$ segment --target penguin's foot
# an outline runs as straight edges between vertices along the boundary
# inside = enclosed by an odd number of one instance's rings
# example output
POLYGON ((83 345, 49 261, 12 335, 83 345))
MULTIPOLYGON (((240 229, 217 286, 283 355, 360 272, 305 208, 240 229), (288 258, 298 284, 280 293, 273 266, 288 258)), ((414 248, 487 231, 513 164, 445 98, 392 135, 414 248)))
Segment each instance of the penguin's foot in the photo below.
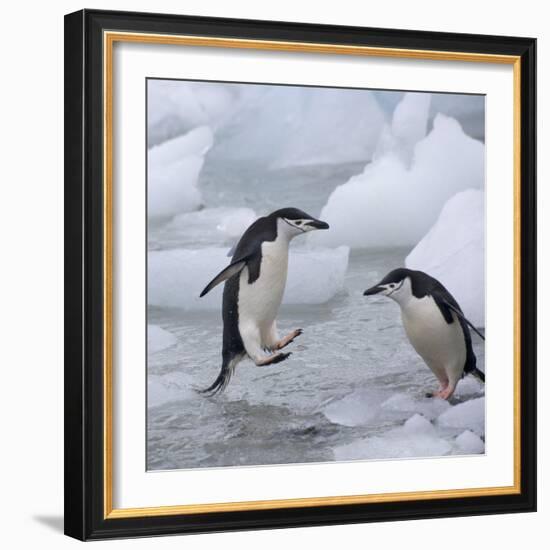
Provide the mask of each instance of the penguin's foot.
POLYGON ((296 338, 303 333, 303 329, 299 328, 290 333, 277 342, 275 349, 278 350, 282 349, 294 341, 295 337, 296 338))
POLYGON ((438 392, 440 398, 447 400, 453 395, 454 391, 455 388, 453 386, 449 385, 449 386, 442 390, 443 391, 438 392))
POLYGON ((428 398, 440 398, 446 400, 447 400, 451 397, 454 392, 454 388, 451 386, 447 386, 447 387, 439 389, 438 391, 430 392, 429 392, 424 395, 428 398))
POLYGON ((258 366, 266 366, 271 365, 282 362, 288 358, 292 354, 289 352, 287 353, 281 353, 273 354, 264 358, 256 360, 255 363, 258 366))

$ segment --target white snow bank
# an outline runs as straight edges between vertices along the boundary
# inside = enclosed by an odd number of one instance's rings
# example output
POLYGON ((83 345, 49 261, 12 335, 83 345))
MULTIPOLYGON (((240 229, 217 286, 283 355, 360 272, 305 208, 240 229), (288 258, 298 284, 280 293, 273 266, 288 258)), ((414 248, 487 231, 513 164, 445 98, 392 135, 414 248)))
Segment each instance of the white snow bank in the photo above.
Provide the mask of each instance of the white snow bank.
POLYGON ((327 246, 344 245, 359 248, 414 245, 423 237, 436 220, 445 202, 458 192, 470 188, 481 188, 484 183, 484 144, 467 136, 455 120, 439 114, 435 119, 432 131, 423 139, 416 144, 410 169, 396 151, 390 151, 366 166, 362 174, 352 177, 347 183, 336 188, 330 196, 319 217, 330 224, 332 230, 310 235, 311 241, 327 246))
POLYGON ((181 214, 176 216, 158 230, 154 237, 165 245, 170 244, 194 248, 206 246, 216 246, 233 244, 257 218, 256 212, 248 208, 217 207, 219 208, 208 208, 198 211, 181 214))
POLYGON ((148 343, 147 347, 148 353, 156 353, 174 345, 177 340, 175 336, 166 330, 156 325, 148 324, 147 331, 147 339, 148 343))
POLYGON ((483 436, 485 432, 485 397, 471 400, 459 404, 452 407, 439 416, 437 420, 437 424, 442 427, 449 428, 468 429, 480 436, 483 436))
POLYGON ((200 205, 201 197, 200 193, 196 186, 199 174, 203 164, 205 154, 211 146, 213 138, 211 130, 204 126, 195 129, 184 135, 166 142, 161 145, 154 147, 148 151, 148 218, 153 219, 170 217, 179 213, 194 210, 200 205))
POLYGON ((241 161, 250 161, 274 168, 284 168, 292 166, 319 164, 335 164, 353 161, 365 161, 370 159, 375 149, 378 138, 386 118, 373 93, 365 90, 349 90, 322 88, 308 88, 292 86, 260 86, 249 89, 240 107, 217 134, 215 153, 219 158, 241 161))
MULTIPOLYGON (((198 311, 202 310, 219 311, 221 307, 221 300, 223 284, 219 285, 203 298, 199 298, 199 294, 209 281, 228 264, 227 248, 208 248, 196 250, 180 249, 148 252, 148 305, 182 308, 188 311, 198 311)), ((348 261, 349 249, 342 247, 336 249, 290 250, 288 281, 283 302, 287 304, 317 304, 326 302, 342 289, 348 261)))
POLYGON ((447 201, 434 225, 407 257, 405 262, 407 267, 423 271, 439 280, 455 298, 463 310, 467 318, 475 325, 481 327, 485 325, 485 233, 484 229, 485 219, 484 192, 471 189, 457 194, 447 201))
POLYGON ((480 454, 484 453, 485 449, 485 445, 479 436, 475 434, 469 430, 464 430, 455 440, 455 446, 461 454, 480 454))

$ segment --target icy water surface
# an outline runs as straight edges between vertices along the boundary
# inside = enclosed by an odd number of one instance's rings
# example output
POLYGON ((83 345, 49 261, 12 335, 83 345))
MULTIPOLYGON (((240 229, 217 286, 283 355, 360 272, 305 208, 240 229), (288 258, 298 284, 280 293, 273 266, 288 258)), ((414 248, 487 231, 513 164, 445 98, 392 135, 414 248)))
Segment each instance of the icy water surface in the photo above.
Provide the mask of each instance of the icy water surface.
MULTIPOLYGON (((168 469, 273 464, 474 453, 483 451, 484 425, 483 388, 471 376, 461 381, 452 405, 441 400, 424 398, 424 393, 436 387, 435 378, 409 345, 402 327, 398 306, 388 299, 363 297, 361 293, 394 267, 402 265, 408 250, 402 249, 351 252, 343 291, 323 305, 282 306, 278 320, 281 335, 299 327, 305 331, 290 347, 293 356, 281 364, 260 368, 248 360, 241 362, 225 393, 209 399, 197 394, 193 389, 207 387, 218 374, 221 362, 221 317, 219 312, 186 312, 176 309, 150 307, 148 322, 169 332, 165 349, 148 352, 148 469, 168 469)), ((484 347, 474 335, 474 345, 479 365, 484 371, 484 347)))

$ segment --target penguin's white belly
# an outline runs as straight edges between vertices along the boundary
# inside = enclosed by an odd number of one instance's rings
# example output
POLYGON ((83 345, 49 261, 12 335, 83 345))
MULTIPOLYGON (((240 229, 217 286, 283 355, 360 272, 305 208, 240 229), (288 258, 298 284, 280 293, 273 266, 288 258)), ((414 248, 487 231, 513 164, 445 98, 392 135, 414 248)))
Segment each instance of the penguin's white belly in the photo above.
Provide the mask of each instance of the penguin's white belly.
POLYGON ((262 247, 262 259, 260 267, 260 274, 257 280, 250 284, 248 283, 249 277, 248 268, 244 268, 240 275, 239 294, 239 324, 252 323, 260 328, 263 340, 263 336, 268 333, 276 317, 281 304, 286 284, 288 267, 288 243, 281 239, 277 239, 272 242, 263 242, 262 247))
POLYGON ((453 312, 454 323, 447 323, 433 298, 429 296, 420 299, 412 298, 411 302, 402 309, 402 317, 405 330, 410 341, 414 348, 438 378, 461 378, 466 358, 466 347, 461 325, 453 312))

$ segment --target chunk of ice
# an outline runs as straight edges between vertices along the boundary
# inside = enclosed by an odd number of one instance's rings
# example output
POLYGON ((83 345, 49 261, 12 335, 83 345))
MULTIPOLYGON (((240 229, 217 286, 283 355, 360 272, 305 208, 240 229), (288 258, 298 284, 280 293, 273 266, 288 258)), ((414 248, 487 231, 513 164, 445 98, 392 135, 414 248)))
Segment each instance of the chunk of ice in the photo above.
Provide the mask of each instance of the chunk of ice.
POLYGON ((464 402, 451 407, 437 418, 437 424, 442 427, 449 428, 468 429, 480 436, 483 436, 485 432, 485 398, 482 397, 464 402))
POLYGON ((382 403, 382 408, 386 410, 401 413, 408 414, 416 412, 422 415, 429 420, 433 420, 450 407, 448 401, 438 398, 428 398, 416 399, 409 395, 404 393, 400 393, 394 395, 382 403))
POLYGON ((485 444, 478 435, 469 430, 464 430, 455 440, 455 446, 461 454, 480 454, 484 453, 485 449, 485 444))
MULTIPOLYGON (((229 264, 226 248, 211 248, 201 249, 178 249, 148 252, 148 304, 155 306, 182 308, 189 311, 220 310, 223 284, 216 287, 203 298, 199 298, 200 293, 210 280, 229 264)), ((290 249, 288 280, 283 300, 284 304, 317 304, 324 303, 342 290, 347 267, 349 250, 345 246, 334 249, 290 249)))
POLYGON ((349 444, 340 446, 334 449, 335 460, 384 459, 394 459, 412 457, 444 456, 451 452, 452 448, 451 444, 434 433, 409 433, 402 427, 389 431, 385 434, 362 439, 349 444))
POLYGON ((209 208, 177 215, 167 223, 159 227, 153 227, 149 234, 149 243, 154 248, 156 243, 160 243, 163 248, 194 248, 226 245, 228 249, 238 239, 257 217, 254 211, 248 208, 217 207, 219 208, 209 208))
POLYGON ((200 193, 196 186, 199 174, 203 164, 205 154, 212 144, 212 131, 207 127, 199 127, 184 135, 173 139, 153 148, 148 150, 148 183, 147 187, 148 201, 148 215, 149 219, 168 218, 179 213, 194 210, 200 205, 201 199, 200 193))

